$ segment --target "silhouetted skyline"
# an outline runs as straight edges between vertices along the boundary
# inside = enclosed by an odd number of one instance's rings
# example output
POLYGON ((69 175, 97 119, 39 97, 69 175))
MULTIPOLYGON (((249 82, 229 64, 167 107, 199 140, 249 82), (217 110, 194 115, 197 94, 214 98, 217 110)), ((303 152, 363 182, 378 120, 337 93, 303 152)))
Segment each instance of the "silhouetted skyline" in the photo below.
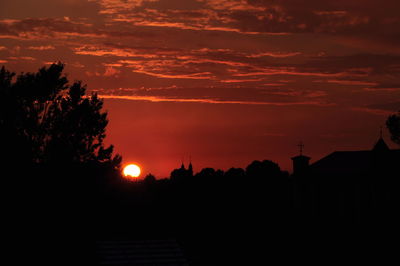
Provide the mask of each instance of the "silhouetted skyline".
POLYGON ((231 167, 244 167, 254 160, 272 159, 288 171, 291 167, 291 157, 297 154, 297 143, 302 140, 305 145, 305 151, 314 159, 336 150, 359 150, 373 144, 388 115, 400 109, 400 82, 398 34, 400 2, 395 0, 373 1, 312 0, 308 1, 236 0, 215 1, 211 0, 95 0, 91 1, 51 0, 15 0, 0 2, 0 64, 15 72, 34 72, 43 65, 61 61, 65 64, 70 81, 81 80, 105 99, 105 107, 109 112, 110 123, 108 127, 106 143, 115 145, 115 151, 123 155, 125 163, 136 162, 142 166, 144 175, 150 172, 158 176, 167 176, 180 160, 191 155, 197 166, 227 169, 231 167))

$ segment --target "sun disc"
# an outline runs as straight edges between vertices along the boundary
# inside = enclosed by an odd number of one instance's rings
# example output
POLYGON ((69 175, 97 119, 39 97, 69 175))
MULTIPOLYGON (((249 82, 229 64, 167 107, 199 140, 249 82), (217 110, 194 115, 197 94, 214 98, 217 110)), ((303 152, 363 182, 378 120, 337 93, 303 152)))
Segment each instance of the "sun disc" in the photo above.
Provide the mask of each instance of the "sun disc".
POLYGON ((140 176, 141 170, 139 166, 135 164, 129 164, 124 168, 123 173, 125 177, 133 177, 135 178, 140 176))

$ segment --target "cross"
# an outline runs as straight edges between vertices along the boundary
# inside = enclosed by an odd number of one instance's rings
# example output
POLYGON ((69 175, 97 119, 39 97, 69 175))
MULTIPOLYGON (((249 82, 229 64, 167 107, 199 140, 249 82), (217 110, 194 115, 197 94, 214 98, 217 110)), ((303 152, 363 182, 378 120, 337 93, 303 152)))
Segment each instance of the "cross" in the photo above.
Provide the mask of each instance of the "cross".
POLYGON ((297 145, 300 149, 300 155, 302 155, 304 146, 303 142, 302 141, 297 145))

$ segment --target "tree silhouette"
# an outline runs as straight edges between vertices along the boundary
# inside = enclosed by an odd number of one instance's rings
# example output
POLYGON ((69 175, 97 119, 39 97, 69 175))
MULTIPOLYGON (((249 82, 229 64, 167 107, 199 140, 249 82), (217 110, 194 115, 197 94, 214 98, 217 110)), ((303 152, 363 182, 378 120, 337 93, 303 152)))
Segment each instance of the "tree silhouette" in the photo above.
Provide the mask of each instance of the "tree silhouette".
POLYGON ((144 179, 144 182, 147 184, 154 184, 156 182, 156 178, 153 174, 149 173, 144 179))
POLYGON ((229 170, 225 172, 225 177, 229 180, 233 180, 237 181, 238 180, 242 180, 245 176, 245 171, 241 168, 230 168, 229 170))
POLYGON ((113 146, 104 147, 105 130, 108 123, 106 112, 102 111, 103 101, 98 98, 96 94, 86 95, 86 87, 78 81, 69 86, 67 77, 62 73, 64 68, 62 62, 46 67, 41 67, 37 73, 20 73, 13 82, 15 74, 7 71, 3 66, 0 71, 0 141, 3 147, 2 162, 11 163, 18 159, 18 163, 27 165, 42 164, 81 164, 93 162, 109 164, 113 167, 119 167, 121 160, 120 155, 112 156, 113 146))
POLYGON ((203 168, 200 172, 196 174, 196 177, 205 180, 209 180, 207 181, 213 180, 213 178, 217 176, 217 171, 214 170, 216 169, 210 168, 203 168))
POLYGON ((282 173, 280 169, 279 165, 269 160, 259 161, 256 160, 246 167, 246 174, 251 178, 269 178, 280 177, 282 173))
POLYGON ((391 137, 392 141, 400 145, 400 111, 396 114, 392 114, 394 115, 389 116, 386 122, 387 127, 389 130, 391 134, 391 137))

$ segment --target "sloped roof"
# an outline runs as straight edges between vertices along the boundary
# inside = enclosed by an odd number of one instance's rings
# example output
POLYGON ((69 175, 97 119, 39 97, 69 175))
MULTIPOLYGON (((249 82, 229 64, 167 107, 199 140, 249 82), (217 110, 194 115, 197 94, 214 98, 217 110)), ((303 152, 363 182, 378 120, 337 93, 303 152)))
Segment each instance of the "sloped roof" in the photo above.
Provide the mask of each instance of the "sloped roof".
POLYGON ((396 170, 400 163, 400 149, 391 150, 381 136, 371 150, 357 151, 336 151, 310 165, 310 170, 312 174, 317 175, 339 176, 344 175, 356 175, 368 173, 371 169, 372 165, 378 162, 384 162, 386 167, 390 170, 396 170))
POLYGON ((370 171, 376 157, 377 156, 384 156, 384 160, 387 162, 390 167, 400 164, 400 150, 396 150, 382 149, 385 148, 383 145, 387 146, 384 142, 382 143, 378 142, 375 146, 375 148, 378 144, 378 147, 371 151, 338 151, 334 152, 310 165, 311 174, 312 173, 317 175, 321 174, 333 176, 346 175, 355 175, 368 173, 370 171), (380 153, 381 151, 385 151, 385 153, 380 153))
POLYGON ((371 151, 336 151, 314 163, 311 165, 311 169, 312 173, 317 174, 323 174, 328 173, 331 175, 336 175, 345 173, 351 175, 364 173, 368 171, 368 166, 370 166, 372 161, 372 155, 371 151))

